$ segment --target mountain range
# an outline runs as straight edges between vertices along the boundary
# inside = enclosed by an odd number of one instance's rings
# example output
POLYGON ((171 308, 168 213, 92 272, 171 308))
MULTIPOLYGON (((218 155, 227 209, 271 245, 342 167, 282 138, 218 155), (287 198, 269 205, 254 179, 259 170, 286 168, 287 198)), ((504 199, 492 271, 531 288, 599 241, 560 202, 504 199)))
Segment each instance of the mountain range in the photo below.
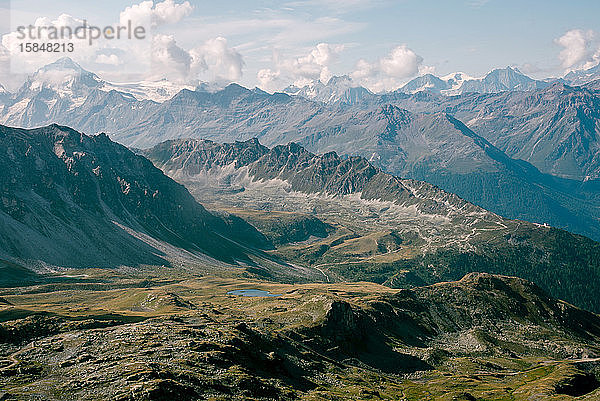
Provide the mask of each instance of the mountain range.
MULTIPOLYGON (((296 142, 316 153, 335 151, 343 155, 360 155, 386 171, 399 176, 428 181, 503 216, 550 224, 600 240, 600 199, 597 195, 597 179, 600 173, 597 157, 598 105, 600 96, 594 82, 581 86, 570 86, 562 82, 534 81, 513 68, 493 71, 482 79, 472 79, 462 74, 453 74, 437 81, 427 75, 418 79, 435 82, 439 90, 423 91, 418 89, 427 82, 408 84, 407 89, 384 94, 375 94, 354 85, 348 77, 335 77, 327 84, 318 83, 302 88, 288 88, 287 93, 269 94, 258 89, 251 90, 232 84, 221 90, 183 89, 165 101, 140 100, 123 86, 106 83, 68 60, 63 59, 37 72, 0 111, 0 120, 10 125, 30 127, 56 122, 89 133, 106 132, 112 139, 128 146, 146 148, 172 138, 204 138, 221 142, 257 138, 267 146, 296 142), (58 83, 38 84, 51 70, 70 71, 69 78, 58 83), (443 96, 442 80, 448 88, 473 87, 463 95, 443 96)), ((593 68, 585 74, 594 77, 593 68)))
POLYGON ((535 80, 527 76, 514 67, 507 67, 504 69, 497 69, 493 70, 484 76, 479 78, 470 77, 463 73, 456 73, 440 78, 430 74, 425 75, 414 79, 399 89, 397 90, 404 93, 414 93, 424 91, 434 93, 449 95, 457 95, 471 93, 494 93, 510 91, 528 91, 545 88, 549 82, 535 80))
POLYGON ((7 92, 4 88, 0 89, 0 99, 2 103, 1 122, 7 124, 32 127, 42 125, 48 121, 55 121, 83 105, 89 97, 98 91, 105 93, 116 90, 133 99, 163 101, 171 97, 176 93, 184 88, 194 88, 193 86, 175 85, 165 80, 156 82, 143 82, 119 84, 110 83, 100 78, 95 74, 84 69, 69 58, 63 58, 41 68, 28 78, 14 94, 7 92))
MULTIPOLYGON (((514 67, 507 67, 503 69, 496 69, 479 78, 475 78, 461 72, 454 73, 441 77, 431 74, 425 74, 415 78, 393 92, 405 94, 412 94, 423 92, 452 96, 470 93, 495 93, 509 91, 529 91, 544 88, 550 84, 550 80, 546 81, 535 80, 527 76, 514 67)), ((379 96, 352 81, 350 76, 334 76, 326 83, 317 80, 301 88, 292 85, 282 91, 286 94, 303 97, 307 99, 324 103, 339 103, 355 105, 360 103, 376 101, 379 96)), ((577 81, 590 82, 596 74, 591 72, 588 80, 581 78, 577 81)))
POLYGON ((179 266, 184 262, 191 266, 255 265, 258 259, 267 268, 284 271, 283 275, 294 275, 294 268, 273 262, 261 251, 273 248, 267 239, 252 226, 236 216, 212 213, 196 202, 186 189, 166 176, 146 159, 113 142, 105 135, 89 137, 66 127, 54 125, 32 130, 0 127, 2 143, 0 183, 2 187, 0 257, 14 272, 18 265, 46 273, 66 268, 97 268, 154 265, 179 266))
POLYGON ((110 268, 154 266, 183 267, 205 271, 243 267, 250 274, 277 281, 315 281, 366 280, 400 288, 458 279, 472 270, 519 276, 534 281, 555 296, 596 311, 600 308, 594 295, 600 286, 600 248, 595 241, 552 228, 503 218, 425 182, 399 178, 384 172, 362 157, 341 157, 333 151, 317 156, 295 143, 267 148, 254 139, 225 145, 203 140, 168 141, 136 154, 102 134, 90 137, 66 127, 53 125, 31 130, 1 127, 2 151, 0 157, 0 184, 2 188, 0 258, 8 282, 14 275, 35 283, 46 274, 70 268, 110 268))
MULTIPOLYGON (((600 73, 597 66, 587 70, 570 72, 563 78, 550 78, 543 80, 533 79, 522 73, 518 68, 509 66, 502 69, 495 69, 483 76, 476 78, 462 72, 452 73, 442 77, 429 73, 417 77, 392 92, 408 94, 423 92, 453 96, 471 93, 496 93, 510 91, 530 91, 542 89, 555 82, 561 82, 572 85, 583 85, 600 78, 600 73)), ((292 85, 284 89, 283 92, 292 95, 301 96, 307 99, 327 103, 335 102, 349 104, 353 104, 375 100, 378 96, 367 89, 353 82, 349 76, 334 76, 326 83, 317 80, 301 88, 292 85)), ((386 95, 385 92, 378 95, 386 95)))

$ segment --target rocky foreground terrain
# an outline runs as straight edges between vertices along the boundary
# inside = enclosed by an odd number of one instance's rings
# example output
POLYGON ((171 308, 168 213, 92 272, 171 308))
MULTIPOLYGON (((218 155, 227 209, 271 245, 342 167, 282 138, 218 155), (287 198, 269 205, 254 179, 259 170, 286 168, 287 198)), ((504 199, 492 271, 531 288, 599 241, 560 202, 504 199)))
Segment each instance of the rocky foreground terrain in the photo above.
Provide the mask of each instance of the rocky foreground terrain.
POLYGON ((477 273, 469 274, 461 280, 407 290, 394 290, 371 283, 290 285, 216 276, 192 277, 167 271, 110 277, 101 271, 86 271, 80 278, 58 284, 0 290, 0 399, 77 400, 81 399, 152 400, 248 399, 253 400, 424 400, 592 400, 600 398, 597 376, 600 372, 600 317, 551 298, 534 285, 521 279, 477 273), (251 297, 232 295, 230 290, 257 289, 269 292, 271 296, 251 297))

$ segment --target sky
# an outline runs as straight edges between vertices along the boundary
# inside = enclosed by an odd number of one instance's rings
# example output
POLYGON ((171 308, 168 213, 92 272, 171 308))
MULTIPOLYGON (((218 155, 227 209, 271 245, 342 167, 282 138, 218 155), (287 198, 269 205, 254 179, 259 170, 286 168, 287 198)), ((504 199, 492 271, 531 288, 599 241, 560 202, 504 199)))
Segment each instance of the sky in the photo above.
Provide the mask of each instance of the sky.
POLYGON ((105 79, 117 82, 165 79, 178 83, 211 82, 221 83, 236 82, 248 87, 258 86, 269 91, 279 90, 291 84, 302 86, 315 79, 325 82, 332 76, 347 74, 357 83, 377 92, 395 89, 416 76, 431 72, 441 77, 458 70, 476 78, 495 68, 513 66, 535 78, 562 76, 567 71, 591 67, 600 61, 600 2, 596 0, 547 1, 479 0, 310 0, 256 1, 246 0, 216 1, 176 0, 134 1, 0 0, 0 83, 9 88, 16 88, 27 74, 56 59, 66 55, 105 79), (143 40, 110 40, 100 38, 91 45, 88 40, 62 38, 57 42, 74 44, 75 52, 23 52, 19 44, 37 41, 31 38, 19 39, 17 33, 18 26, 79 26, 84 21, 100 28, 124 26, 131 20, 134 26, 142 26, 147 34, 143 40))

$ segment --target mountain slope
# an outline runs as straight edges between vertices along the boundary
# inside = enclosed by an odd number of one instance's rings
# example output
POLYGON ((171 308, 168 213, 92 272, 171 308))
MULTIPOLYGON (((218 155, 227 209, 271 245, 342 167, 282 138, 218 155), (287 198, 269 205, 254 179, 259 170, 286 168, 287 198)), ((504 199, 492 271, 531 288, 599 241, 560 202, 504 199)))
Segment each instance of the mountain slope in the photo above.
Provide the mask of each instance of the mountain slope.
MULTIPOLYGON (((373 106, 366 109, 318 105, 301 98, 260 94, 238 87, 230 87, 219 93, 209 94, 186 92, 161 105, 159 111, 133 131, 120 131, 115 138, 142 147, 161 138, 168 139, 190 133, 192 137, 197 137, 220 141, 243 140, 256 136, 268 146, 295 141, 312 151, 322 153, 333 151, 343 154, 353 154, 365 157, 377 166, 396 175, 428 181, 486 208, 511 218, 519 218, 540 223, 547 223, 600 239, 600 226, 594 223, 598 214, 595 209, 587 207, 585 195, 573 197, 573 185, 561 186, 526 163, 513 160, 485 139, 446 113, 431 111, 416 113, 391 105, 373 106), (225 105, 221 102, 220 97, 229 99, 225 105), (202 108, 202 113, 191 112, 202 108), (161 125, 160 133, 154 128, 161 125)), ((463 108, 472 103, 465 96, 453 112, 461 114, 463 108)), ((463 112, 467 117, 473 114, 473 110, 463 112)))
POLYGON ((2 105, 9 100, 12 95, 1 83, 0 85, 0 106, 2 105))
POLYGON ((532 280, 558 297, 593 310, 600 310, 600 306, 592 294, 600 288, 600 245, 586 238, 548 227, 504 219, 424 182, 397 178, 374 167, 362 157, 340 157, 332 152, 317 157, 296 144, 280 145, 269 150, 254 140, 221 145, 205 140, 167 141, 143 153, 166 173, 186 185, 198 199, 224 209, 244 210, 249 215, 253 209, 310 214, 337 229, 325 239, 314 238, 309 241, 278 248, 276 253, 285 259, 323 269, 330 278, 345 280, 367 280, 398 287, 456 279, 471 271, 482 271, 520 276, 532 280))
POLYGON ((600 78, 583 85, 583 86, 588 89, 594 91, 600 91, 600 78))
POLYGON ((578 180, 592 180, 600 177, 600 167, 596 156, 600 145, 597 134, 600 129, 600 95, 584 87, 571 87, 559 82, 541 91, 522 93, 507 93, 473 99, 457 99, 453 102, 454 114, 482 136, 513 158, 524 160, 537 167, 540 171, 560 177, 578 180))
POLYGON ((581 86, 589 83, 596 80, 600 79, 600 64, 585 70, 572 71, 565 75, 563 79, 571 85, 581 86))
POLYGON ((46 264, 64 267, 97 267, 144 264, 166 264, 164 253, 149 239, 162 241, 176 247, 231 262, 236 258, 247 259, 242 249, 230 240, 244 241, 245 245, 261 247, 267 246, 263 237, 244 221, 233 217, 218 217, 210 213, 194 200, 185 188, 168 178, 148 161, 122 146, 110 141, 106 135, 89 137, 65 127, 54 125, 34 130, 26 130, 0 127, 0 184, 2 188, 0 254, 3 259, 22 261, 30 265, 46 264))

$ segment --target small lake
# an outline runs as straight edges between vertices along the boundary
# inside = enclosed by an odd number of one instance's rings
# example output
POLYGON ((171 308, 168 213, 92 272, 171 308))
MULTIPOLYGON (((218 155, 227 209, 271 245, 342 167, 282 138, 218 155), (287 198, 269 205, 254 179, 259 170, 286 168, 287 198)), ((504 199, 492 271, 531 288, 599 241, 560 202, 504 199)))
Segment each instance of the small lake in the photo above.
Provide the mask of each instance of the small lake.
POLYGON ((250 297, 278 297, 282 295, 283 294, 271 294, 270 292, 262 290, 254 289, 243 289, 241 290, 235 290, 227 292, 228 295, 232 295, 250 297))

